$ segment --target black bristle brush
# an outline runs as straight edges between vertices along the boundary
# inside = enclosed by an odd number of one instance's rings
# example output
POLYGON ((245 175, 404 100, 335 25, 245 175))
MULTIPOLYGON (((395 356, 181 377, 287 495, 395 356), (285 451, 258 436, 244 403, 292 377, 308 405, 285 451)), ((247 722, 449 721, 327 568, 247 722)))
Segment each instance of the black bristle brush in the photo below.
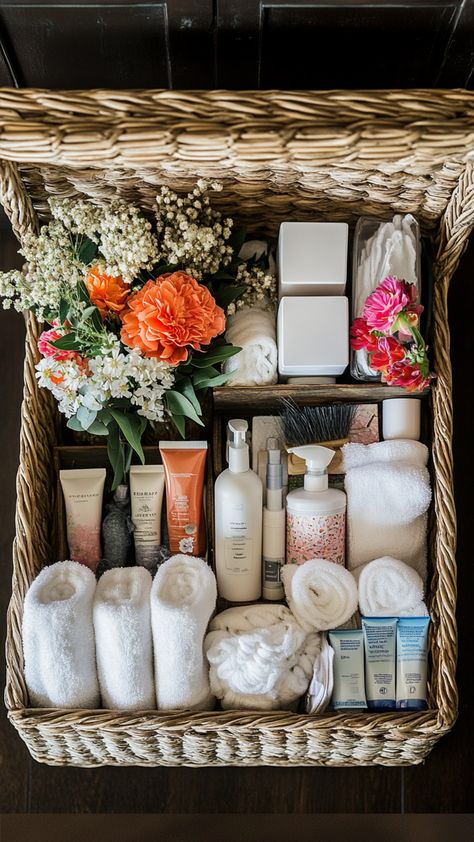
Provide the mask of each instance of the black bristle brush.
MULTIPOLYGON (((339 450, 342 445, 347 442, 357 406, 350 404, 338 404, 298 407, 292 399, 283 399, 280 414, 281 425, 286 448, 314 444, 321 444, 339 450)), ((291 453, 288 462, 288 473, 296 475, 304 473, 304 461, 291 453)))

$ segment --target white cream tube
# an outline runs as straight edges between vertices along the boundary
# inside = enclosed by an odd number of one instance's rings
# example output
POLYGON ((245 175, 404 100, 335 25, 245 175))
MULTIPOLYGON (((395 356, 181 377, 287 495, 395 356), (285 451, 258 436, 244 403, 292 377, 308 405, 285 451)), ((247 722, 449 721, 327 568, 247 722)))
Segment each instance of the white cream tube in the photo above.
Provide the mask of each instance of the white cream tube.
POLYGON ((60 480, 63 492, 66 510, 67 534, 70 558, 88 566, 94 573, 101 558, 100 532, 101 527, 103 492, 106 474, 105 468, 60 470, 60 480))
POLYGON ((159 559, 159 550, 161 543, 161 517, 165 478, 163 465, 132 465, 130 469, 130 480, 131 514, 134 527, 134 536, 136 563, 149 569, 154 567, 159 559))

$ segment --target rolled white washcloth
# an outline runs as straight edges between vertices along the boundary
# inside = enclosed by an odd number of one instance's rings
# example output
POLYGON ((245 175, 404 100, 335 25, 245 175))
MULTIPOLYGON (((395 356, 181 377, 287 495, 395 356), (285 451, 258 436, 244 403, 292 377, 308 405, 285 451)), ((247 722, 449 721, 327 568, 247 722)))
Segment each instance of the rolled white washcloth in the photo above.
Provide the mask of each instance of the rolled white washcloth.
POLYGON ((115 568, 105 572, 97 584, 93 608, 93 616, 96 646, 97 667, 103 708, 111 709, 142 710, 155 708, 156 704, 153 674, 153 661, 150 605, 151 575, 143 566, 125 568, 115 568))
POLYGON ((215 576, 209 566, 201 559, 186 555, 175 555, 161 565, 154 579, 151 591, 151 611, 155 669, 155 680, 157 707, 162 710, 181 709, 212 709, 214 701, 210 690, 208 668, 204 653, 203 643, 209 620, 215 608, 217 593, 215 576))
POLYGON ((347 622, 357 609, 358 601, 357 585, 352 574, 339 564, 323 559, 314 559, 299 565, 289 564, 282 566, 281 575, 287 601, 292 612, 299 624, 308 631, 320 631, 337 628, 347 622))
POLYGON ((352 570, 376 558, 388 555, 395 558, 400 557, 425 579, 426 573, 426 550, 427 512, 431 499, 429 474, 426 466, 428 459, 428 448, 419 442, 404 440, 393 440, 366 445, 348 443, 342 448, 347 498, 347 568, 352 570))
POLYGON ((260 385, 273 384, 277 382, 277 355, 275 312, 261 309, 257 307, 244 307, 229 318, 226 333, 226 340, 230 343, 243 349, 239 353, 224 362, 224 371, 230 375, 228 381, 229 385, 260 385))
POLYGON ((417 572, 404 562, 387 556, 374 560, 353 572, 358 583, 359 597, 359 605, 361 614, 368 617, 407 616, 427 616, 428 612, 423 600, 424 590, 423 581, 417 572))
POLYGON ((210 666, 211 689, 220 700, 224 709, 255 709, 267 710, 292 708, 300 697, 306 692, 313 673, 314 662, 320 650, 321 642, 320 635, 303 630, 286 606, 256 604, 242 607, 233 607, 216 616, 210 624, 210 630, 205 640, 205 647, 210 666))
POLYGON ((100 700, 96 666, 92 611, 96 580, 91 570, 78 562, 67 560, 45 567, 30 586, 25 598, 22 630, 24 655, 24 674, 32 706, 62 708, 98 708, 100 700))

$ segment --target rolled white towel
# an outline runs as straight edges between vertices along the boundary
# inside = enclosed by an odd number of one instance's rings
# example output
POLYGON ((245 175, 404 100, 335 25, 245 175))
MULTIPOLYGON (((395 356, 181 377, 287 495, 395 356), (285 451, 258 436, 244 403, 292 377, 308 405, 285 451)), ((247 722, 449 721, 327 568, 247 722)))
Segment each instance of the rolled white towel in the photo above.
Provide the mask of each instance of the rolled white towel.
POLYGON ((211 690, 219 698, 224 709, 259 709, 264 710, 293 708, 300 697, 306 692, 313 673, 313 666, 321 645, 320 635, 306 633, 296 621, 286 606, 258 604, 231 608, 213 618, 204 644, 210 665, 211 690))
POLYGON ((346 471, 345 488, 347 495, 347 567, 352 570, 369 561, 382 556, 400 557, 418 572, 424 580, 426 573, 426 550, 427 512, 431 499, 429 474, 426 465, 428 454, 427 448, 419 442, 404 440, 396 440, 364 445, 349 443, 343 447, 343 466, 346 471))
POLYGON ((24 655, 24 674, 32 706, 60 708, 97 708, 100 700, 96 666, 92 611, 96 580, 91 570, 78 562, 67 560, 45 567, 30 586, 25 598, 22 630, 24 655))
POLYGON ((424 590, 423 581, 419 575, 413 568, 402 561, 386 556, 372 561, 355 571, 355 577, 358 583, 360 614, 369 617, 408 616, 426 616, 428 612, 423 600, 424 590))
POLYGON ((153 674, 153 662, 150 605, 151 575, 143 566, 125 568, 115 568, 105 572, 98 582, 94 598, 93 613, 98 675, 103 708, 111 709, 142 710, 155 708, 156 704, 153 674))
POLYGON ((226 340, 230 343, 243 349, 238 353, 224 362, 224 371, 230 375, 228 381, 229 385, 263 385, 277 383, 277 353, 275 315, 274 311, 267 311, 257 307, 249 308, 245 307, 229 318, 226 333, 226 340))
POLYGON ((214 700, 210 690, 207 660, 204 655, 203 643, 209 620, 215 608, 217 593, 215 576, 209 566, 201 559, 186 555, 174 555, 160 566, 153 582, 151 593, 151 611, 155 669, 155 682, 157 706, 160 710, 183 709, 212 709, 214 700))
POLYGON ((351 573, 341 566, 325 559, 314 559, 299 565, 289 564, 282 566, 281 575, 287 601, 293 614, 302 627, 309 631, 320 631, 337 628, 347 622, 357 609, 358 599, 357 585, 351 573))

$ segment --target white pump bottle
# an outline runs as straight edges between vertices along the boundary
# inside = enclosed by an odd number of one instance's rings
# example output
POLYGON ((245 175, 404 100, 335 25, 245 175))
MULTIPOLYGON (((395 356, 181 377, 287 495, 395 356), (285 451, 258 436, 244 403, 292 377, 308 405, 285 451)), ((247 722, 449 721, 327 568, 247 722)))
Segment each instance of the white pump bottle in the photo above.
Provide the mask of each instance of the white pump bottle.
POLYGON ((246 439, 248 424, 245 420, 236 419, 229 422, 229 429, 232 435, 228 448, 228 457, 229 467, 219 475, 215 483, 215 561, 218 590, 220 596, 231 602, 250 602, 260 598, 262 587, 262 514, 263 492, 262 482, 258 476, 249 466, 249 449, 246 439))
POLYGON ((316 558, 323 558, 341 564, 345 564, 345 531, 346 495, 342 490, 328 488, 327 468, 336 452, 320 445, 308 445, 289 449, 288 453, 294 453, 306 461, 306 472, 304 478, 304 488, 294 490, 287 495, 287 563, 301 563, 316 558))

